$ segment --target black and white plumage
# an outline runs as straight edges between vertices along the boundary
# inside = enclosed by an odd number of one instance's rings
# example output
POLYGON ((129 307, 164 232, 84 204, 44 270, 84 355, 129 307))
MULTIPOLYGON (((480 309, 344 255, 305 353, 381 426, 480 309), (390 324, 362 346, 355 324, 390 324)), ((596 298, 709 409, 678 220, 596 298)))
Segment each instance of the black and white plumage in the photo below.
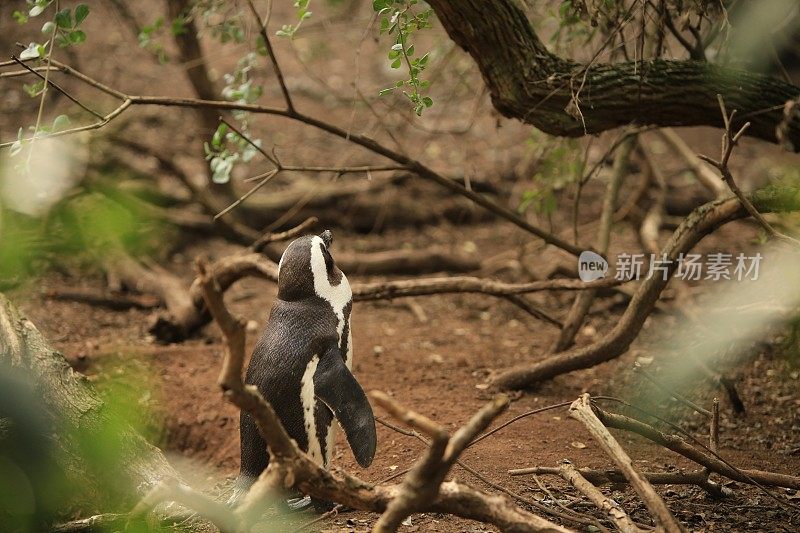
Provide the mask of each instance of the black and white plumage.
MULTIPOLYGON (((348 442, 359 464, 366 467, 372 462, 377 442, 374 417, 366 395, 350 371, 353 353, 350 314, 352 306, 352 292, 346 277, 336 266, 328 249, 333 239, 329 230, 318 236, 307 236, 296 239, 286 249, 279 263, 278 294, 266 327, 254 350, 246 375, 246 383, 255 385, 275 410, 289 434, 312 459, 325 468, 329 467, 335 436, 335 417, 344 429, 348 442)), ((240 418, 241 472, 233 498, 234 503, 268 465, 267 448, 251 416, 243 412, 240 418)))

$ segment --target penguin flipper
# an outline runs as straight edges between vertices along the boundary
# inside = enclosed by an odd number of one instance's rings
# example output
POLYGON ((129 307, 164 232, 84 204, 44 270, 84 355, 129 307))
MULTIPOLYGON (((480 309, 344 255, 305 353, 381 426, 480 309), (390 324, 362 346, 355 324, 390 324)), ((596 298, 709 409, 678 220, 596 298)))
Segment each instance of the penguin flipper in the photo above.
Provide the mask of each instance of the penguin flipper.
POLYGON ((313 378, 315 395, 330 409, 343 428, 349 444, 358 463, 365 468, 371 464, 376 450, 377 438, 373 411, 363 390, 346 365, 337 346, 331 346, 320 360, 313 378))

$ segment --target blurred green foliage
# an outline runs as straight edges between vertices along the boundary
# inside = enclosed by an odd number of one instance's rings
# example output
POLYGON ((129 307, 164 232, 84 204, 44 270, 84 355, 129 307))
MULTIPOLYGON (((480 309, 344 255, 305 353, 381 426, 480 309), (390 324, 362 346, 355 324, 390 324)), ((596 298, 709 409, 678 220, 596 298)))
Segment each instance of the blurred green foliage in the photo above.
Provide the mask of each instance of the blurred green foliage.
POLYGON ((523 193, 519 207, 519 212, 524 212, 529 209, 546 216, 552 215, 558 207, 556 193, 568 185, 581 179, 584 171, 584 161, 579 142, 575 139, 550 137, 538 130, 533 130, 528 141, 528 152, 525 158, 530 162, 527 166, 532 168, 532 174, 527 177, 531 182, 530 188, 523 193))
MULTIPOLYGON (((85 422, 80 428, 65 420, 55 419, 53 413, 47 410, 37 392, 38 387, 47 385, 35 383, 25 371, 0 363, 0 530, 17 532, 43 532, 53 524, 103 513, 128 513, 138 498, 132 488, 123 485, 125 463, 131 430, 144 430, 141 422, 153 416, 146 403, 142 403, 140 387, 125 387, 124 381, 148 382, 144 373, 131 371, 126 380, 108 379, 98 387, 104 401, 99 418, 103 423, 101 427, 85 422)), ((154 531, 162 528, 140 518, 129 521, 126 531, 154 531)), ((118 530, 121 524, 115 524, 107 530, 118 530)))
MULTIPOLYGON (((0 199, 0 288, 11 286, 36 277, 54 267, 63 268, 72 266, 80 270, 92 270, 112 260, 116 254, 125 253, 132 256, 149 255, 158 252, 165 229, 164 224, 156 217, 153 209, 135 196, 112 185, 83 184, 74 188, 44 214, 35 216, 15 211, 0 199)), ((23 175, 11 173, 4 179, 24 179, 23 175)))

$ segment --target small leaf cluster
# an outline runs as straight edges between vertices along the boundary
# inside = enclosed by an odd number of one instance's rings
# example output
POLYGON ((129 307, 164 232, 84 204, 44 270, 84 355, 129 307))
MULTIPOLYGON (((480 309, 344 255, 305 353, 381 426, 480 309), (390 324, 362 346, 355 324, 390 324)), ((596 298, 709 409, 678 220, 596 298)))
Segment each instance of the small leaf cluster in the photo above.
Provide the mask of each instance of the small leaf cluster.
MULTIPOLYGON (((236 163, 240 161, 247 163, 258 153, 257 148, 229 128, 227 124, 221 122, 211 139, 211 143, 205 142, 204 149, 212 174, 212 182, 217 183, 228 183, 231 173, 236 163)), ((260 139, 253 141, 259 148, 261 144, 260 139)))
POLYGON ((583 159, 580 155, 580 146, 576 140, 570 139, 549 138, 540 132, 534 131, 528 141, 529 148, 526 155, 529 160, 535 162, 531 177, 532 186, 523 193, 518 210, 521 214, 529 209, 540 215, 550 216, 556 211, 558 204, 556 192, 582 178, 584 167, 583 159))
MULTIPOLYGON (((230 174, 237 162, 248 162, 257 154, 257 149, 245 139, 234 132, 225 124, 221 123, 212 138, 211 142, 204 145, 206 155, 212 174, 212 181, 216 183, 227 183, 230 179, 230 174)), ((258 100, 263 92, 263 87, 257 84, 250 78, 250 74, 257 65, 258 59, 256 53, 250 52, 240 59, 237 64, 237 68, 232 72, 224 75, 226 85, 222 91, 223 98, 244 104, 251 104, 258 100)), ((234 118, 240 122, 239 127, 243 133, 247 136, 249 113, 244 111, 233 111, 234 118)), ((257 139, 253 141, 257 146, 261 146, 261 141, 257 139)))
MULTIPOLYGON (((56 116, 51 125, 40 125, 37 132, 33 126, 28 127, 34 136, 39 136, 48 134, 63 130, 71 123, 67 115, 61 114, 56 116)), ((17 139, 10 147, 10 154, 12 158, 21 152, 25 140, 23 137, 24 128, 18 128, 17 139)))
MULTIPOLYGON (((31 42, 20 54, 21 60, 26 60, 45 57, 47 46, 51 39, 62 48, 83 43, 87 37, 81 26, 90 13, 89 7, 85 4, 80 4, 75 7, 74 11, 70 8, 66 8, 57 12, 53 20, 45 23, 41 30, 44 35, 48 36, 48 41, 43 43, 31 42)), ((28 22, 29 18, 36 17, 41 14, 52 4, 52 0, 27 0, 29 8, 27 14, 16 10, 12 16, 20 25, 28 22)))
POLYGON ((223 77, 225 84, 222 90, 222 95, 225 99, 244 104, 251 104, 257 101, 263 93, 263 87, 254 83, 250 76, 258 62, 256 53, 249 52, 238 60, 236 69, 231 73, 226 73, 223 77))
POLYGON ((298 21, 295 25, 283 25, 281 29, 276 32, 276 36, 290 38, 294 37, 304 21, 310 17, 312 13, 309 9, 310 0, 296 0, 294 4, 298 21))
POLYGON ((140 47, 156 55, 160 63, 167 63, 169 59, 162 44, 157 41, 156 37, 160 32, 164 25, 164 17, 158 17, 153 22, 142 27, 138 36, 138 40, 140 47))
POLYGON ((194 17, 198 17, 204 28, 208 29, 213 37, 223 44, 231 43, 242 44, 246 38, 245 24, 242 11, 236 2, 231 2, 227 0, 196 0, 192 11, 194 17))
POLYGON ((414 32, 431 27, 430 18, 434 11, 429 7, 419 9, 417 0, 373 0, 373 8, 380 18, 380 34, 394 35, 394 42, 388 53, 391 69, 399 69, 405 65, 409 78, 397 81, 393 86, 381 90, 379 94, 384 95, 403 88, 402 93, 412 104, 414 111, 418 116, 422 115, 423 111, 433 105, 433 100, 428 96, 423 95, 422 91, 429 87, 429 81, 421 79, 421 75, 428 65, 429 59, 429 53, 417 56, 414 44, 410 43, 410 37, 414 32))

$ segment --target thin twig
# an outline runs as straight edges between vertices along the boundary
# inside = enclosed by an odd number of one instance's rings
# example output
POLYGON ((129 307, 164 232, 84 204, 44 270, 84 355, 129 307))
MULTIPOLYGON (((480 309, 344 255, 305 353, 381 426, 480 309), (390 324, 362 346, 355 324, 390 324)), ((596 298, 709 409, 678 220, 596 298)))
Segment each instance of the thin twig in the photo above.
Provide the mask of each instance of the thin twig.
POLYGON ((739 130, 734 133, 733 126, 733 121, 737 111, 735 109, 728 115, 722 94, 717 96, 724 123, 724 130, 721 143, 721 155, 718 161, 702 154, 697 157, 717 168, 722 178, 747 211, 771 237, 779 239, 800 247, 800 241, 778 231, 772 227, 744 194, 735 181, 729 166, 729 160, 738 141, 752 123, 746 121, 739 130))
MULTIPOLYGON (((13 54, 10 58, 31 73, 35 75, 65 96, 74 103, 96 117, 102 120, 104 116, 81 102, 74 97, 61 87, 46 76, 42 76, 38 71, 30 67, 25 63, 17 58, 13 54)), ((52 69, 49 67, 45 67, 46 74, 52 69)))
POLYGON ((271 61, 285 101, 288 111, 293 113, 294 107, 290 93, 286 85, 283 74, 278 62, 277 57, 274 52, 267 28, 267 23, 269 19, 269 13, 266 19, 262 20, 256 9, 252 0, 246 0, 252 14, 257 21, 259 28, 259 32, 264 42, 269 57, 271 61))

